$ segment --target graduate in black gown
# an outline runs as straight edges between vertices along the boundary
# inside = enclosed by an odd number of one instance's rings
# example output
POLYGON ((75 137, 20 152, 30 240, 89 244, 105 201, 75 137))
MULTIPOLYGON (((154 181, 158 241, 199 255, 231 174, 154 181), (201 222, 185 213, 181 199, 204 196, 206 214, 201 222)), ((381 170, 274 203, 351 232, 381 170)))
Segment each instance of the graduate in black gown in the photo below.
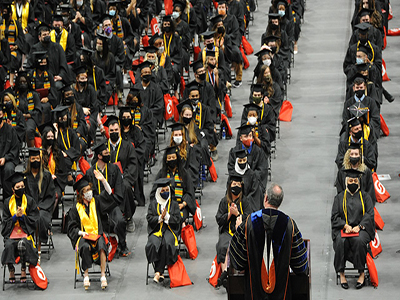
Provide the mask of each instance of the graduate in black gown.
POLYGON ((26 124, 25 119, 22 112, 19 109, 15 98, 15 94, 10 87, 1 93, 1 105, 4 105, 5 110, 3 115, 7 123, 14 128, 17 134, 19 143, 22 148, 22 144, 26 141, 26 124))
POLYGON ((221 265, 222 274, 218 280, 218 286, 222 285, 223 281, 227 274, 228 248, 233 235, 236 231, 237 226, 251 214, 252 210, 250 203, 252 202, 249 197, 243 196, 243 182, 241 174, 228 177, 227 188, 226 195, 221 200, 215 217, 219 228, 219 238, 216 245, 217 257, 217 263, 221 265))
POLYGON ((94 154, 94 158, 92 162, 92 167, 87 171, 86 175, 93 186, 93 195, 100 195, 103 190, 104 192, 104 186, 100 184, 100 180, 96 179, 95 171, 101 172, 106 179, 112 190, 112 194, 108 198, 103 200, 101 215, 102 223, 105 228, 109 228, 108 232, 114 232, 118 237, 118 254, 121 256, 128 256, 130 253, 126 243, 126 222, 123 216, 122 211, 125 209, 124 188, 122 176, 118 166, 110 162, 110 154, 105 141, 101 141, 97 146, 93 148, 94 154))
POLYGON ((41 243, 46 243, 50 232, 50 224, 52 219, 52 215, 55 208, 55 187, 51 173, 47 171, 44 167, 40 152, 43 149, 35 148, 28 148, 29 152, 29 158, 24 176, 25 189, 25 193, 33 198, 39 210, 40 219, 38 223, 39 233, 39 238, 41 243))
POLYGON ((257 79, 257 83, 262 85, 263 89, 263 100, 265 104, 270 104, 275 112, 275 116, 279 116, 280 109, 282 105, 284 96, 281 89, 279 85, 273 81, 271 73, 270 67, 263 65, 260 70, 260 73, 257 79))
MULTIPOLYGON (((100 280, 102 289, 107 288, 107 280, 105 276, 107 248, 104 235, 103 227, 100 216, 103 209, 103 203, 107 203, 110 201, 112 190, 106 179, 104 177, 101 172, 95 171, 94 173, 97 180, 101 181, 104 189, 99 195, 93 195, 93 186, 85 175, 74 184, 74 190, 78 193, 76 203, 69 211, 68 231, 67 234, 71 242, 73 248, 77 253, 76 260, 81 258, 81 267, 84 272, 84 277, 83 284, 86 290, 90 285, 88 270, 95 263, 100 264, 101 270, 101 276, 100 280)), ((78 267, 78 261, 75 266, 78 267)))
POLYGON ((31 197, 25 194, 24 178, 22 173, 17 172, 7 179, 12 187, 13 195, 4 201, 2 221, 2 234, 4 238, 4 248, 1 259, 2 265, 8 265, 10 274, 9 279, 11 283, 15 282, 15 269, 14 265, 17 257, 20 257, 21 269, 21 282, 26 282, 26 263, 36 266, 38 261, 38 253, 35 245, 33 236, 36 230, 39 219, 39 212, 35 200, 31 197), (11 238, 12 233, 20 233, 15 237, 11 238), (23 233, 18 232, 21 228, 23 233), (25 232, 25 237, 22 236, 25 232))
POLYGON ((180 211, 178 202, 174 200, 175 195, 173 179, 165 178, 160 178, 154 183, 155 187, 152 189, 156 189, 154 197, 150 198, 146 219, 148 223, 147 227, 148 239, 145 250, 148 263, 152 263, 155 271, 155 275, 153 280, 157 283, 164 280, 163 272, 164 273, 165 266, 172 265, 177 261, 178 251, 178 239, 181 229, 180 225, 181 221, 180 211))
MULTIPOLYGON (((194 189, 190 175, 186 170, 183 162, 180 157, 179 152, 179 148, 175 146, 171 146, 166 149, 163 157, 162 166, 161 170, 157 173, 156 179, 161 178, 170 178, 174 180, 174 201, 178 203, 180 211, 181 219, 181 223, 187 223, 189 214, 194 215, 196 211, 196 204, 195 200, 194 189)), ((151 193, 150 198, 152 198, 156 192, 155 186, 154 185, 151 193)))
POLYGON ((265 208, 254 213, 248 219, 243 221, 236 231, 232 238, 229 250, 230 260, 230 266, 239 271, 244 271, 245 275, 245 295, 244 299, 248 300, 253 299, 292 299, 291 277, 289 273, 290 268, 297 275, 303 275, 308 273, 308 254, 304 241, 295 221, 279 209, 283 200, 284 194, 282 188, 276 184, 271 184, 264 199, 264 206, 265 208))
POLYGON ((374 206, 369 195, 360 188, 360 176, 361 172, 352 169, 346 172, 346 189, 340 193, 334 198, 334 202, 332 207, 331 222, 333 246, 335 252, 334 261, 335 271, 340 273, 341 286, 346 290, 348 287, 344 272, 345 265, 347 260, 353 263, 354 268, 358 270, 360 275, 357 281, 356 288, 359 289, 365 284, 364 271, 366 262, 367 248, 368 243, 375 238, 374 206), (341 232, 358 234, 358 236, 352 237, 343 237, 341 232))

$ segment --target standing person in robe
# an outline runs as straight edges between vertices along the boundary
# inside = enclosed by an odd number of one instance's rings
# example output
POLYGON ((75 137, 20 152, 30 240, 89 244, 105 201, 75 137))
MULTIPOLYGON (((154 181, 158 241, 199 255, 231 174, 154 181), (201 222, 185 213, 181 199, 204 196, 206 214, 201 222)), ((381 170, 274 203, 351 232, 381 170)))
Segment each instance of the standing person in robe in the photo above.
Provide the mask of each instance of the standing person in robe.
MULTIPOLYGON (((190 173, 186 171, 184 164, 180 157, 178 147, 172 146, 166 149, 163 157, 162 166, 161 170, 157 173, 156 179, 163 178, 169 178, 173 179, 174 183, 174 201, 178 202, 181 218, 181 222, 187 225, 189 214, 195 215, 196 210, 196 205, 194 192, 194 188, 192 184, 192 178, 190 177, 190 173)), ((156 193, 154 185, 150 197, 151 199, 154 195, 156 193)))
POLYGON ((344 272, 347 259, 353 263, 354 267, 360 274, 356 284, 356 289, 361 289, 365 283, 365 276, 364 272, 366 261, 368 243, 374 239, 375 235, 374 210, 374 206, 369 195, 360 188, 360 172, 357 170, 350 170, 346 172, 346 189, 336 196, 332 207, 331 222, 333 246, 335 252, 334 261, 335 271, 340 273, 340 281, 342 288, 347 289, 349 288, 344 272), (352 237, 343 237, 341 232, 358 234, 358 236, 352 237))
POLYGON ((100 264, 101 270, 101 276, 100 280, 102 289, 107 288, 107 280, 105 276, 107 256, 107 248, 104 237, 103 227, 100 216, 103 207, 101 203, 107 203, 111 199, 112 189, 104 177, 101 172, 95 170, 94 173, 97 180, 101 181, 104 189, 99 195, 93 195, 93 185, 85 175, 74 184, 74 189, 77 193, 76 205, 72 206, 69 212, 68 231, 67 235, 70 238, 73 249, 78 252, 81 259, 81 266, 84 273, 83 285, 86 291, 89 288, 90 282, 88 271, 94 262, 100 264), (85 239, 89 234, 94 236, 95 240, 85 239))
POLYGON ((40 153, 42 149, 36 148, 28 148, 29 152, 29 158, 26 169, 24 173, 25 193, 34 199, 39 210, 39 214, 40 216, 38 224, 39 232, 39 238, 41 243, 46 243, 50 234, 50 224, 52 219, 52 215, 55 207, 55 187, 51 173, 44 168, 43 161, 40 153))
POLYGON ((15 269, 14 265, 17 257, 20 256, 21 270, 20 283, 26 282, 26 263, 36 266, 38 262, 38 253, 35 245, 33 236, 36 230, 39 219, 39 212, 35 200, 30 196, 25 194, 24 178, 22 173, 16 172, 7 179, 12 187, 12 196, 5 198, 3 209, 2 234, 4 238, 4 248, 1 259, 2 266, 8 264, 9 274, 9 279, 10 283, 15 283, 15 269), (25 236, 20 235, 16 238, 12 237, 13 233, 17 235, 19 230, 22 230, 25 236))
POLYGON ((229 250, 230 260, 231 267, 239 271, 245 271, 245 299, 291 299, 292 295, 289 272, 291 268, 296 275, 308 274, 308 260, 307 249, 300 232, 295 221, 279 209, 284 197, 283 189, 279 185, 272 183, 265 196, 264 201, 264 209, 255 212, 246 220, 243 219, 232 238, 229 250))
POLYGON ((283 102, 284 96, 281 89, 278 84, 274 82, 272 78, 271 73, 270 67, 263 65, 261 68, 260 73, 257 79, 257 84, 262 84, 264 98, 263 100, 265 104, 269 104, 274 108, 275 116, 279 116, 280 109, 283 102))
POLYGON ((111 156, 110 161, 111 162, 119 165, 123 178, 123 182, 125 189, 125 207, 123 211, 127 224, 127 232, 133 232, 134 230, 133 214, 135 213, 136 207, 134 192, 134 185, 138 177, 138 163, 135 149, 131 143, 126 141, 121 138, 121 130, 118 117, 112 115, 107 117, 107 121, 103 125, 109 128, 110 139, 107 144, 111 156))
MULTIPOLYGON (((271 52, 270 54, 272 61, 270 66, 274 68, 279 72, 281 77, 281 81, 285 84, 287 83, 288 75, 288 70, 290 62, 290 61, 285 60, 279 52, 279 47, 280 37, 273 36, 269 36, 265 38, 263 42, 262 47, 267 46, 270 50, 271 48, 271 52)), ((258 75, 262 75, 261 73, 258 75)), ((282 85, 280 85, 281 87, 282 89, 282 85)))
POLYGON ((178 239, 181 229, 181 217, 178 202, 173 200, 175 196, 173 179, 167 178, 159 178, 154 184, 155 194, 150 200, 146 217, 148 224, 147 229, 148 235, 148 239, 145 250, 148 263, 153 263, 155 273, 153 281, 157 283, 164 281, 163 273, 166 265, 173 265, 177 260, 178 253, 177 249, 178 245, 178 239))
POLYGON ((175 31, 182 40, 182 47, 181 51, 182 55, 182 62, 181 67, 189 71, 190 49, 191 43, 193 39, 188 23, 182 20, 182 12, 185 8, 183 3, 179 2, 174 2, 173 12, 170 18, 175 21, 175 31))
POLYGON ((21 147, 26 140, 26 123, 23 114, 19 109, 16 101, 14 93, 10 87, 2 93, 1 105, 4 106, 4 111, 3 115, 6 120, 6 122, 14 128, 18 136, 19 147, 21 147))
POLYGON ((12 187, 11 183, 6 179, 10 177, 15 172, 15 168, 19 162, 19 151, 21 146, 16 132, 12 126, 8 124, 4 117, 6 110, 4 105, 0 105, 0 177, 1 183, 3 190, 3 199, 7 199, 9 197, 13 194, 12 187))
POLYGON ((74 38, 72 34, 70 34, 64 27, 64 23, 62 14, 56 14, 53 16, 53 20, 52 24, 53 28, 50 32, 51 41, 60 45, 63 49, 65 53, 67 63, 74 62, 76 57, 77 51, 74 38))
POLYGON ((92 167, 87 171, 86 175, 93 186, 93 195, 100 195, 103 190, 104 192, 104 186, 100 184, 100 180, 96 179, 95 171, 101 172, 111 188, 112 192, 107 201, 101 200, 103 209, 100 213, 103 226, 110 232, 117 234, 118 238, 118 246, 117 253, 121 256, 127 257, 131 253, 127 247, 126 238, 126 223, 122 212, 125 208, 124 189, 122 176, 118 166, 110 162, 110 154, 105 141, 101 141, 93 150, 95 155, 92 163, 92 167))
POLYGON ((216 120, 218 120, 221 116, 222 104, 224 100, 226 93, 226 87, 220 75, 217 65, 216 53, 212 50, 206 51, 206 58, 204 66, 206 71, 206 81, 210 83, 213 87, 215 96, 216 120))
POLYGON ((215 217, 219 228, 219 238, 216 245, 217 257, 217 263, 221 265, 222 274, 218 279, 218 285, 216 286, 226 285, 228 261, 228 248, 233 235, 236 231, 237 225, 247 218, 247 217, 252 211, 250 204, 252 201, 250 198, 243 195, 243 182, 241 174, 228 177, 227 188, 226 194, 220 201, 217 213, 215 217))

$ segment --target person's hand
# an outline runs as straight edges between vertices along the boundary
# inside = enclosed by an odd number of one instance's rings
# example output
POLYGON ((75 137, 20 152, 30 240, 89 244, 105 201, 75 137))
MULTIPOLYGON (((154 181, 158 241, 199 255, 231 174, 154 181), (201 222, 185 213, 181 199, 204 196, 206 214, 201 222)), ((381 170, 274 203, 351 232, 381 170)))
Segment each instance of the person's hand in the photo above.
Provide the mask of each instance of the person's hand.
POLYGON ((140 126, 136 124, 135 126, 136 126, 141 130, 142 130, 141 126, 140 126))
POLYGON ((193 147, 194 145, 194 143, 192 143, 191 142, 190 147, 193 147))
POLYGON ((41 99, 41 103, 47 103, 49 99, 47 98, 49 97, 45 97, 41 99))
POLYGON ((83 111, 85 115, 90 115, 91 114, 90 109, 90 108, 83 107, 83 111))
POLYGON ((103 175, 100 171, 96 170, 93 171, 96 179, 102 182, 106 179, 104 177, 103 175))
POLYGON ((23 116, 26 120, 27 119, 31 118, 31 115, 28 113, 29 114, 23 114, 23 116))
POLYGON ((167 212, 166 208, 165 207, 162 213, 161 218, 163 221, 165 217, 167 212))
POLYGON ((7 121, 6 119, 7 124, 12 125, 12 121, 11 120, 7 118, 7 121))
POLYGON ((242 222, 242 215, 239 215, 236 220, 235 228, 237 229, 241 224, 242 222))
POLYGON ((56 175, 52 175, 52 179, 54 180, 58 177, 56 175))
POLYGON ((16 215, 17 217, 21 217, 23 215, 23 211, 22 207, 18 206, 16 215))
POLYGON ((83 231, 79 231, 78 234, 79 235, 83 237, 87 235, 88 235, 88 233, 83 231))
POLYGON ((264 103, 267 104, 271 101, 269 99, 266 95, 264 98, 264 103))
POLYGON ((345 233, 351 233, 352 229, 353 228, 349 225, 347 223, 344 227, 345 233))
POLYGON ((63 156, 66 157, 67 157, 67 155, 63 150, 62 152, 63 156))
POLYGON ((183 203, 179 203, 179 209, 181 210, 185 207, 183 203))
POLYGON ((219 74, 219 72, 217 66, 213 69, 213 73, 214 73, 217 78, 219 74))
POLYGON ((140 8, 136 8, 137 12, 137 14, 140 14, 141 13, 141 9, 140 8))
POLYGON ((0 158, 0 166, 3 166, 5 163, 5 158, 3 157, 4 158, 0 158))
POLYGON ((352 228, 352 233, 359 233, 360 229, 360 227, 358 226, 356 226, 352 228))
POLYGON ((10 49, 11 51, 15 51, 17 48, 17 46, 15 45, 10 45, 10 49))
POLYGON ((237 208, 236 204, 232 203, 230 207, 230 210, 229 211, 231 215, 233 215, 237 216, 239 213, 237 209, 237 208))
POLYGON ((58 75, 56 75, 53 77, 55 82, 63 80, 62 79, 62 77, 58 75))
POLYGON ((76 13, 76 18, 74 19, 81 19, 82 17, 82 16, 78 10, 76 13))

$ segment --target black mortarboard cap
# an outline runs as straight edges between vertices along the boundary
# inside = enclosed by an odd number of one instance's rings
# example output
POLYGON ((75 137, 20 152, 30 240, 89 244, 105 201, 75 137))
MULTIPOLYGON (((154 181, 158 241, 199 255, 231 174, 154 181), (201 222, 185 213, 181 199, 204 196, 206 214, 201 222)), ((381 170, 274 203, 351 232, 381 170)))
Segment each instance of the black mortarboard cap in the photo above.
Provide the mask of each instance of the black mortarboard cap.
POLYGON ((173 7, 174 5, 174 7, 179 6, 181 10, 181 13, 185 8, 185 4, 181 2, 177 1, 174 1, 173 7))
POLYGON ((272 53, 272 50, 264 48, 254 54, 255 56, 260 57, 264 56, 264 55, 272 53))
POLYGON ((366 63, 362 63, 360 64, 356 64, 356 71, 358 72, 365 71, 369 70, 370 66, 371 65, 366 63))
POLYGON ((237 159, 238 158, 243 158, 247 157, 247 151, 243 149, 236 149, 235 148, 234 153, 237 159))
POLYGON ((33 56, 35 61, 41 60, 47 58, 48 56, 47 51, 37 51, 32 53, 33 56))
POLYGON ((261 108, 257 105, 254 103, 249 103, 247 104, 242 105, 246 108, 248 112, 251 111, 257 111, 258 114, 258 112, 261 108))
POLYGON ((349 149, 359 149, 361 148, 361 144, 359 143, 357 143, 351 142, 349 146, 349 149))
POLYGON ((247 135, 248 134, 252 131, 253 125, 252 125, 242 124, 244 125, 240 125, 242 126, 235 128, 239 130, 239 134, 241 135, 243 134, 247 135))
POLYGON ((371 29, 372 25, 371 24, 364 22, 365 23, 360 23, 356 25, 355 26, 356 30, 357 28, 361 34, 366 34, 368 31, 370 27, 371 29))
POLYGON ((142 87, 138 85, 135 85, 131 87, 129 91, 129 94, 131 94, 135 96, 139 95, 139 94, 143 89, 142 87))
POLYGON ((213 50, 206 50, 206 56, 215 57, 215 51, 213 50))
POLYGON ((28 148, 29 156, 36 156, 40 155, 40 151, 42 151, 45 149, 33 147, 30 147, 28 148))
POLYGON ((359 12, 358 15, 360 18, 366 16, 366 15, 370 15, 374 12, 371 10, 366 8, 362 8, 359 12))
POLYGON ((191 64, 191 68, 192 67, 194 72, 195 72, 199 69, 203 67, 203 62, 201 58, 191 64))
POLYGON ((72 7, 68 2, 67 4, 63 4, 59 5, 60 10, 63 12, 71 12, 69 11, 73 8, 72 7))
POLYGON ((117 123, 119 124, 119 118, 117 116, 113 115, 109 115, 107 118, 106 123, 105 121, 104 126, 109 127, 109 126, 114 124, 117 123))
POLYGON ((17 183, 18 183, 22 181, 24 181, 24 174, 20 172, 15 172, 15 173, 8 177, 7 180, 9 182, 11 182, 13 188, 17 183))
POLYGON ((227 4, 227 1, 225 0, 219 0, 218 3, 218 5, 227 4))
POLYGON ((77 77, 80 74, 86 73, 87 72, 86 67, 82 66, 78 66, 73 69, 75 70, 73 70, 77 77))
POLYGON ((146 60, 146 61, 143 62, 138 66, 140 70, 144 69, 145 68, 151 68, 152 65, 153 67, 153 63, 150 62, 146 60))
POLYGON ((358 102, 348 107, 348 109, 353 116, 357 118, 361 117, 362 116, 368 112, 369 112, 369 108, 365 106, 362 102, 358 102))
POLYGON ((173 123, 173 124, 166 126, 169 128, 171 128, 171 131, 176 131, 183 130, 183 129, 185 125, 181 123, 173 123))
MULTIPOLYGON (((96 37, 102 40, 103 41, 107 41, 108 39, 109 38, 105 35, 101 33, 97 33, 96 37)), ((109 19, 109 16, 108 17, 109 19)))
POLYGON ((162 20, 162 22, 172 22, 172 16, 170 15, 165 15, 162 20))
POLYGON ((1 96, 4 97, 4 95, 9 94, 11 94, 15 99, 15 94, 11 87, 8 88, 1 93, 1 96))
POLYGON ((177 106, 178 113, 180 114, 184 107, 188 107, 192 110, 193 110, 192 103, 193 102, 189 99, 185 99, 187 100, 180 102, 177 106))
POLYGON ((56 131, 56 129, 53 124, 54 123, 50 121, 48 122, 43 124, 39 126, 38 125, 38 129, 41 135, 42 134, 43 134, 46 129, 50 130, 54 132, 56 131))
POLYGON ((63 16, 60 14, 54 14, 53 17, 53 21, 63 21, 63 16))
POLYGON ((269 13, 268 15, 269 19, 279 19, 280 17, 281 16, 277 13, 269 13))
POLYGON ((359 73, 356 73, 356 75, 355 73, 351 79, 351 82, 354 83, 357 81, 360 81, 361 80, 365 82, 367 78, 367 77, 359 73))
POLYGON ((280 5, 284 5, 286 8, 288 5, 287 1, 279 0, 275 2, 277 3, 276 5, 277 9, 280 5))
POLYGON ((229 173, 229 177, 228 181, 242 182, 243 180, 243 176, 234 171, 233 171, 229 173))
POLYGON ((155 41, 159 39, 162 39, 162 36, 161 36, 157 33, 155 34, 149 39, 149 43, 150 45, 154 45, 155 41))
POLYGON ((58 106, 51 111, 56 113, 57 117, 61 117, 65 115, 68 111, 69 107, 67 106, 58 105, 58 106))
POLYGON ((46 30, 50 31, 52 30, 51 26, 43 22, 41 23, 40 24, 38 28, 39 33, 40 32, 44 30, 45 32, 46 30))
POLYGON ((73 187, 75 191, 80 192, 84 187, 88 186, 90 181, 88 177, 86 175, 82 177, 79 180, 74 183, 73 187))
POLYGON ((273 35, 272 35, 265 37, 263 41, 263 43, 267 44, 271 41, 274 42, 272 41, 280 40, 281 38, 277 36, 273 35))
POLYGON ((199 85, 196 80, 194 80, 190 82, 186 85, 185 90, 186 88, 189 93, 194 90, 199 90, 199 88, 200 90, 199 85))
POLYGON ((206 40, 214 37, 214 34, 217 32, 215 31, 206 31, 200 34, 204 37, 205 41, 206 40))
POLYGON ((112 18, 113 17, 108 14, 103 14, 101 17, 101 22, 104 22, 106 20, 111 20, 112 18))
POLYGON ((28 73, 27 70, 20 70, 20 72, 19 70, 17 74, 18 76, 19 77, 23 77, 27 78, 28 77, 28 73))
POLYGON ((173 183, 172 178, 161 178, 157 179, 154 183, 155 186, 159 188, 160 187, 164 187, 173 185, 173 183))
POLYGON ((158 48, 152 45, 153 46, 144 47, 144 51, 147 53, 156 53, 158 52, 158 48))
POLYGON ((213 17, 210 19, 210 21, 213 26, 218 23, 222 21, 222 17, 221 15, 217 15, 213 17))
POLYGON ((263 92, 263 88, 262 84, 252 84, 251 87, 252 92, 256 91, 257 92, 263 92))
POLYGON ((357 51, 360 51, 365 53, 368 54, 369 52, 368 48, 365 46, 360 44, 359 46, 358 44, 358 47, 357 51))
POLYGON ((107 149, 106 143, 108 142, 106 140, 102 140, 102 141, 97 144, 97 145, 93 147, 93 150, 97 158, 97 155, 101 153, 103 151, 107 149))
POLYGON ((65 92, 73 90, 71 86, 71 85, 68 84, 64 85, 66 84, 62 85, 58 90, 62 93, 66 93, 65 92))
POLYGON ((171 146, 164 149, 164 150, 166 153, 168 155, 176 153, 176 155, 179 151, 179 148, 176 146, 171 146))
MULTIPOLYGON (((3 9, 11 10, 11 6, 13 1, 11 0, 3 0, 5 1, 1 1, 0 6, 3 9)), ((8 12, 10 12, 9 10, 8 12)))
POLYGON ((108 7, 112 6, 116 6, 122 2, 120 1, 112 0, 108 2, 108 7))
POLYGON ((346 169, 345 172, 346 173, 346 177, 355 178, 360 178, 360 176, 364 173, 356 169, 352 169, 352 168, 350 169, 346 169))
POLYGON ((352 118, 348 120, 347 119, 348 127, 351 128, 353 127, 361 124, 359 119, 355 117, 352 118))

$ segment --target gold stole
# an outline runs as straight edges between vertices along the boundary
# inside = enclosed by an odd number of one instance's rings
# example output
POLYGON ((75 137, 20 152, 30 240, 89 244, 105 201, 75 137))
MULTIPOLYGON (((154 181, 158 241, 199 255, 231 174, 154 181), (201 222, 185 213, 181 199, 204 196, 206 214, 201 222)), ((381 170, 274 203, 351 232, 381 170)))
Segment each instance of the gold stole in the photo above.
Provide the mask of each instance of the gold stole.
POLYGON ((91 199, 89 206, 90 212, 90 216, 87 215, 84 204, 78 203, 76 204, 76 208, 78 212, 81 222, 81 227, 84 231, 88 233, 97 235, 98 233, 98 228, 97 215, 96 206, 94 198, 91 199))
MULTIPOLYGON (((161 222, 160 225, 159 231, 154 233, 154 235, 158 237, 162 237, 162 229, 164 222, 161 222)), ((167 225, 173 235, 175 239, 175 246, 178 246, 178 240, 175 234, 172 229, 171 229, 169 225, 167 225)), ((160 211, 160 205, 161 204, 157 203, 157 214, 159 215, 163 214, 160 211)), ((170 207, 172 199, 170 199, 168 203, 168 207, 167 211, 169 214, 170 208, 170 207)))
POLYGON ((202 106, 200 102, 199 102, 197 106, 199 109, 198 108, 198 113, 196 112, 195 118, 195 122, 199 129, 202 129, 202 106))
MULTIPOLYGON (((12 195, 9 201, 9 209, 11 216, 12 216, 16 215, 17 211, 17 207, 15 197, 15 195, 12 195)), ((27 202, 27 198, 25 194, 22 196, 22 200, 21 207, 23 211, 23 215, 27 216, 26 215, 27 202)), ((32 243, 34 248, 35 248, 35 244, 32 235, 27 236, 27 240, 31 241, 32 243)), ((14 227, 16 226, 20 226, 19 220, 15 222, 14 227)))
MULTIPOLYGON (((62 31, 60 41, 60 43, 59 43, 62 47, 65 53, 65 51, 66 51, 68 35, 68 31, 63 28, 62 31)), ((52 30, 50 33, 51 41, 55 43, 57 43, 56 38, 55 30, 52 30)))
POLYGON ((29 3, 27 0, 27 3, 23 6, 22 11, 22 15, 21 19, 18 19, 16 12, 16 5, 15 3, 11 6, 12 10, 12 19, 14 20, 18 20, 21 24, 23 29, 25 29, 26 28, 28 24, 29 10, 29 3))

